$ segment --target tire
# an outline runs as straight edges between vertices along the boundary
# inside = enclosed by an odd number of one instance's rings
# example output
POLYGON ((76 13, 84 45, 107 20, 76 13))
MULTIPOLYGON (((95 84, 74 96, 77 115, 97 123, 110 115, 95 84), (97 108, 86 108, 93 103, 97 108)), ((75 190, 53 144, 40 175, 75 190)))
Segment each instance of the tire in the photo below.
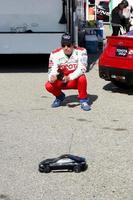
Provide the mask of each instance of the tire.
POLYGON ((45 166, 44 167, 43 172, 46 173, 50 173, 51 171, 50 167, 47 165, 45 166))
POLYGON ((80 173, 81 171, 81 166, 77 165, 75 167, 74 165, 73 171, 76 173, 80 173))
POLYGON ((41 168, 39 168, 39 172, 43 173, 45 171, 41 168))
POLYGON ((127 89, 131 87, 131 85, 129 85, 125 82, 121 82, 116 80, 111 80, 112 83, 119 88, 123 89, 127 89))

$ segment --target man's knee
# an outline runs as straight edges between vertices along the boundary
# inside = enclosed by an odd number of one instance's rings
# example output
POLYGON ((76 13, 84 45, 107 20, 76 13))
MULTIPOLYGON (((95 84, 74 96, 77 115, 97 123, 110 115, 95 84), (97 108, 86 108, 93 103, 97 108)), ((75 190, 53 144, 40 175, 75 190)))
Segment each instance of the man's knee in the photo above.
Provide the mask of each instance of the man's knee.
POLYGON ((45 83, 45 87, 47 91, 52 92, 53 88, 52 84, 48 81, 48 82, 45 83))

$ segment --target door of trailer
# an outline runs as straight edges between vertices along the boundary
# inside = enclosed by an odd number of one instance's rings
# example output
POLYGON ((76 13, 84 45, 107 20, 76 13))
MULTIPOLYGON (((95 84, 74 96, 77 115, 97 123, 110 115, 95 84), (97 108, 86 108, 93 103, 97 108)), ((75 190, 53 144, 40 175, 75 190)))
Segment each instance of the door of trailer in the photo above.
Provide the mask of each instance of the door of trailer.
POLYGON ((26 54, 31 53, 29 54, 35 53, 39 54, 40 53, 50 53, 52 49, 53 49, 60 45, 60 39, 62 34, 67 30, 66 23, 59 23, 63 12, 63 5, 64 5, 62 0, 22 0, 24 1, 18 0, 0 0, 0 54, 26 54))

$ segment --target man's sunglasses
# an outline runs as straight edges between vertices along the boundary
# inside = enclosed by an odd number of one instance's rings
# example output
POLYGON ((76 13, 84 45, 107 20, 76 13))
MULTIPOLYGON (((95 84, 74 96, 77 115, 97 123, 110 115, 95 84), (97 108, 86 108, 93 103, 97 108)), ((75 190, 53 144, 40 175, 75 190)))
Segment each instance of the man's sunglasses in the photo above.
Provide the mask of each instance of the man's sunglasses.
POLYGON ((62 46, 63 48, 67 46, 67 47, 71 47, 73 45, 71 44, 62 44, 62 46))

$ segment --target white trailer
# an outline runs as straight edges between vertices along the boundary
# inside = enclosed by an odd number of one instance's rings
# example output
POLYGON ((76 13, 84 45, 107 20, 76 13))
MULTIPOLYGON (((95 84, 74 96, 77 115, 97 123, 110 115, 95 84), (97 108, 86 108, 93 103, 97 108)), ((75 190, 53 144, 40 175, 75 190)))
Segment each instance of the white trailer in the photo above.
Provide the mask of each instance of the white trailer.
POLYGON ((0 54, 48 54, 52 50, 60 45, 60 40, 63 33, 67 31, 72 33, 73 37, 77 40, 78 31, 77 24, 76 26, 78 17, 76 12, 84 1, 82 0, 0 0, 0 54))

